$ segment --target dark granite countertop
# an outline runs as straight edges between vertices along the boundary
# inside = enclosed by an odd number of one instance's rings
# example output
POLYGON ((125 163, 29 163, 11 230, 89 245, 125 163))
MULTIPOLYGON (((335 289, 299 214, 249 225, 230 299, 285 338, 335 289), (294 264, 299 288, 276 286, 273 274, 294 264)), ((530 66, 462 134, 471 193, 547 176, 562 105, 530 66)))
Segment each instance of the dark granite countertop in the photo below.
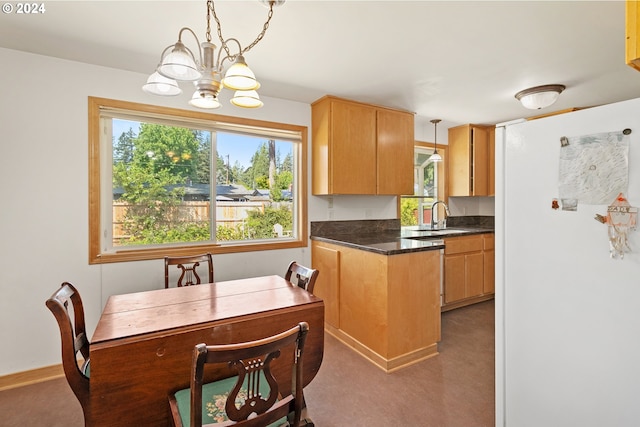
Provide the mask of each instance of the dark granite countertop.
POLYGON ((312 223, 311 232, 311 239, 381 254, 390 255, 431 250, 444 249, 444 238, 467 235, 493 233, 493 224, 456 225, 443 230, 430 230, 416 226, 406 227, 400 227, 398 220, 363 220, 359 221, 336 221, 312 223))
POLYGON ((312 240, 322 241, 341 245, 353 248, 386 255, 393 255, 405 253, 429 250, 435 250, 444 248, 444 241, 440 239, 419 240, 400 237, 399 232, 393 233, 345 234, 339 234, 331 236, 311 236, 312 240))

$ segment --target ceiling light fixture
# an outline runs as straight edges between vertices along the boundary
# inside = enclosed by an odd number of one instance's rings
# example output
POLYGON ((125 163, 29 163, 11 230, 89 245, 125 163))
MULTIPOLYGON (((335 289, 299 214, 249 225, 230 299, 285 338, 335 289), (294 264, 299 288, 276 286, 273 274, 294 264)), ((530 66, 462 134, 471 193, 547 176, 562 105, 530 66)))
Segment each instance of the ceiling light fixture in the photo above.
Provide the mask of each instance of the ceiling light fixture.
POLYGON ((441 155, 437 152, 437 124, 442 121, 440 120, 442 119, 434 119, 430 122, 434 124, 434 150, 433 154, 429 157, 429 161, 435 162, 439 162, 443 160, 442 159, 441 155))
POLYGON ((564 85, 557 84, 547 85, 539 86, 523 90, 519 92, 514 97, 519 100, 526 109, 540 109, 545 108, 555 103, 558 98, 560 93, 566 88, 564 85))
POLYGON ((216 13, 213 0, 207 0, 207 19, 206 42, 200 43, 194 31, 187 27, 181 29, 176 43, 165 48, 161 55, 160 62, 155 71, 148 79, 142 89, 148 93, 164 96, 174 96, 183 93, 177 81, 193 81, 196 89, 188 104, 196 107, 212 109, 221 107, 218 96, 223 87, 236 91, 230 103, 243 108, 257 108, 263 105, 257 92, 260 85, 254 74, 245 62, 244 55, 264 37, 273 14, 273 7, 283 4, 286 0, 259 0, 269 7, 268 17, 256 39, 244 49, 236 38, 224 38, 221 31, 221 25, 216 13), (185 31, 192 34, 198 45, 199 62, 191 51, 182 41, 182 36, 185 31), (211 28, 210 21, 212 16, 216 23, 218 37, 222 45, 215 60, 215 46, 211 41, 211 28), (238 53, 231 53, 230 42, 237 44, 238 53), (222 78, 225 60, 231 64, 222 78))

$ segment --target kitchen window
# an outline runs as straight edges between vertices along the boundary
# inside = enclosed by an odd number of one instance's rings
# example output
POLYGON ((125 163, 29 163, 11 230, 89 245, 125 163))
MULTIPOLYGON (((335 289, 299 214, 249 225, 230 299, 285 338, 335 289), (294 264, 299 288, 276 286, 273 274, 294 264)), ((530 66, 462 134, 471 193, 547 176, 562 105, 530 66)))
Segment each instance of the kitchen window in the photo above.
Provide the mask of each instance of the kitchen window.
POLYGON ((400 201, 400 210, 401 226, 407 226, 429 224, 432 217, 431 206, 437 200, 443 200, 444 194, 444 165, 446 158, 446 148, 442 146, 438 146, 438 151, 444 161, 435 163, 428 160, 433 153, 433 144, 429 144, 417 142, 414 148, 414 195, 409 195, 401 196, 400 201))
POLYGON ((89 203, 90 264, 159 258, 168 255, 181 255, 199 252, 224 253, 277 249, 306 246, 306 178, 302 170, 306 157, 306 127, 123 102, 89 97, 90 186, 89 203))

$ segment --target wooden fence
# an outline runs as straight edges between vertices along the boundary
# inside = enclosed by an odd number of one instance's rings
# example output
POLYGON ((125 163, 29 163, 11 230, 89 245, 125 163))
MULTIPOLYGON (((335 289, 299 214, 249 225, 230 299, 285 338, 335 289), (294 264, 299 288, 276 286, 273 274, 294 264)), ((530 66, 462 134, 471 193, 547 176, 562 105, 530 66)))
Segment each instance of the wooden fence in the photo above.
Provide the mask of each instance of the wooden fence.
MULTIPOLYGON (((272 202, 253 202, 219 201, 215 203, 216 207, 216 226, 222 225, 232 227, 243 223, 248 216, 248 212, 256 210, 264 212, 265 206, 272 202)), ((190 222, 203 222, 208 223, 210 219, 210 202, 205 201, 182 202, 178 207, 179 212, 178 217, 190 222)), ((118 246, 121 239, 129 237, 124 232, 122 226, 129 204, 122 202, 114 202, 113 207, 113 244, 118 246)))

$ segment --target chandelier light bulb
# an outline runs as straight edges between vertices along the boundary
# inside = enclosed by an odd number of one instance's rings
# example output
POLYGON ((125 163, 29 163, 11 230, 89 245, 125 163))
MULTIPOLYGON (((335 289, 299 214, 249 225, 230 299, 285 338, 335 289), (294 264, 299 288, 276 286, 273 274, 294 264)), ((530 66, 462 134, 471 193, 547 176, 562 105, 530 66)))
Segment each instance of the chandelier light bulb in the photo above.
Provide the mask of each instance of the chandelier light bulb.
POLYGON ((193 95, 189 103, 191 105, 198 108, 209 109, 216 109, 222 106, 221 105, 216 96, 196 90, 193 95))

